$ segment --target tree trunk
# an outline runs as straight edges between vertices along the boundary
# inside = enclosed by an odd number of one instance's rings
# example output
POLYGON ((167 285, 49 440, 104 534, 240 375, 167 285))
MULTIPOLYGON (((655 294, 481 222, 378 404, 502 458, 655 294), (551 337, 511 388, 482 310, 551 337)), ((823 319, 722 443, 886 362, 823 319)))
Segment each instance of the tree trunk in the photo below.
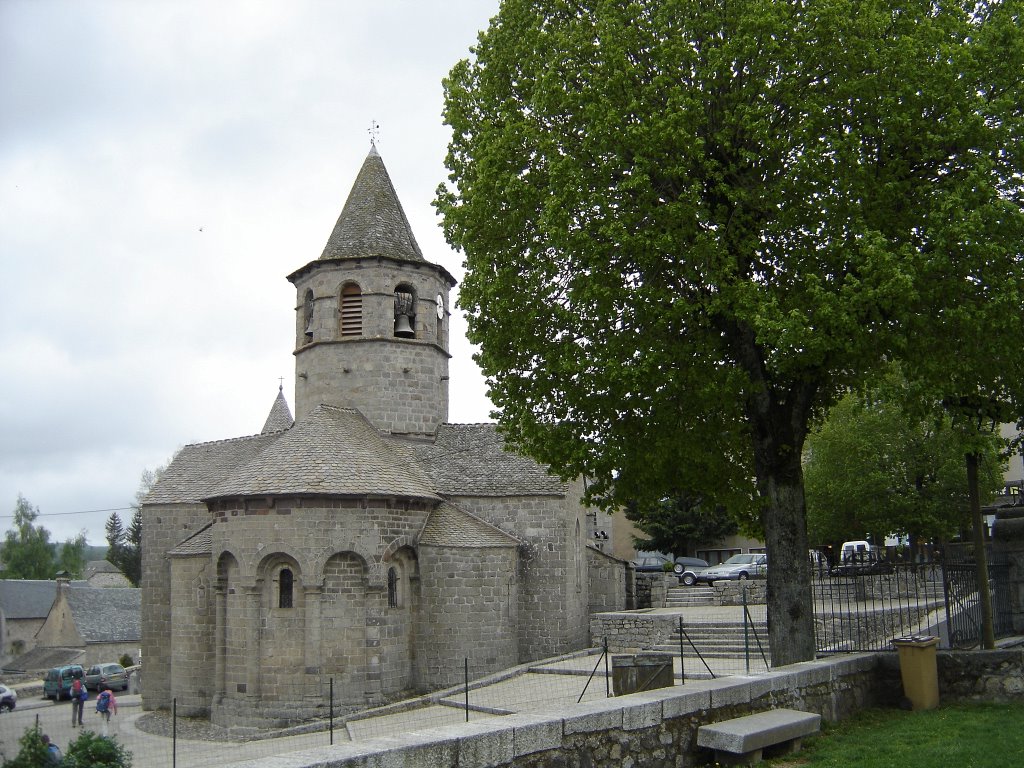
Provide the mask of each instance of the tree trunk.
POLYGON ((767 506, 763 514, 768 561, 767 584, 767 612, 772 667, 814 659, 816 650, 814 633, 813 600, 811 585, 802 475, 795 482, 789 477, 769 477, 764 479, 767 506))
POLYGON ((995 648, 994 628, 989 583, 987 556, 984 533, 984 522, 981 511, 978 475, 979 454, 975 452, 966 454, 966 460, 969 500, 972 522, 973 545, 976 565, 976 575, 981 613, 981 636, 979 640, 983 648, 991 650, 995 648))

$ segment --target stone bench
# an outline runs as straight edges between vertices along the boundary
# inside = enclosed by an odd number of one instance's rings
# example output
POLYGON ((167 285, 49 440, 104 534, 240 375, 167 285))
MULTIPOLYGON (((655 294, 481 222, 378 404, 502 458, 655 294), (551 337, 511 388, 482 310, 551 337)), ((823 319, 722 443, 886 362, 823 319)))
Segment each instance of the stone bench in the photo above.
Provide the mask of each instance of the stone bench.
POLYGON ((759 762, 765 748, 778 747, 780 753, 799 750, 802 737, 819 732, 821 715, 788 709, 776 709, 698 727, 696 745, 715 750, 715 760, 725 765, 751 764, 759 762))

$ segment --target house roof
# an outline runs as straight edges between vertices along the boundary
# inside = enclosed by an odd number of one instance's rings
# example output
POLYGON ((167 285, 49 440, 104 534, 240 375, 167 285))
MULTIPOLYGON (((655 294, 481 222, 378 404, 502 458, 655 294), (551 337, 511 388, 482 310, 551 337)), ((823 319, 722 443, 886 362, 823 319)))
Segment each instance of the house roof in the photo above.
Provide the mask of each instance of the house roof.
POLYGON ((108 560, 93 560, 88 562, 85 571, 87 573, 93 574, 98 573, 121 573, 120 569, 108 560))
POLYGON ((357 176, 344 206, 320 258, 324 260, 384 256, 402 260, 425 261, 384 164, 375 146, 372 146, 357 176))
POLYGON ((419 544, 443 547, 469 548, 517 547, 521 541, 511 535, 450 503, 445 502, 436 507, 427 518, 419 537, 419 544))
MULTIPOLYGON (((56 581, 48 580, 0 580, 0 607, 7 620, 30 619, 45 619, 55 599, 57 586, 56 581)), ((88 587, 88 581, 73 581, 74 586, 88 587)))
POLYGON ((559 478, 551 474, 546 466, 508 450, 495 424, 444 424, 439 427, 433 444, 421 444, 416 447, 417 456, 439 492, 447 496, 482 496, 565 495, 565 485, 559 478))
POLYGON ((279 390, 267 419, 261 432, 262 435, 287 429, 291 427, 294 421, 286 400, 283 394, 283 384, 279 390))
POLYGON ((100 588, 71 586, 66 591, 66 598, 79 634, 88 643, 117 642, 135 642, 141 640, 141 590, 136 588, 100 588))
POLYGON ((428 477, 417 464, 401 461, 401 455, 358 410, 320 404, 305 418, 280 435, 259 454, 237 468, 206 498, 210 499, 236 496, 289 495, 345 496, 350 495, 399 496, 440 500, 428 477))

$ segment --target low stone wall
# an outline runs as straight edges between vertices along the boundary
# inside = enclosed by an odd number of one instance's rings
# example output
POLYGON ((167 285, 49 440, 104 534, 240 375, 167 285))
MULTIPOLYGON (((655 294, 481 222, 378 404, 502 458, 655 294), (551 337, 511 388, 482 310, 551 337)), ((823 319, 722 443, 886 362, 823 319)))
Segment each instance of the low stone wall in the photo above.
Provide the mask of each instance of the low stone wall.
POLYGON ((369 768, 402 764, 410 768, 435 768, 439 765, 457 765, 461 768, 541 768, 552 765, 585 766, 592 768, 661 768, 666 765, 693 766, 710 759, 710 753, 696 746, 696 729, 701 725, 772 708, 785 707, 818 713, 828 720, 843 719, 862 707, 875 704, 884 693, 879 689, 875 654, 860 654, 797 664, 756 677, 734 677, 703 681, 567 707, 557 712, 534 712, 385 738, 326 747, 235 764, 235 768, 369 768))
POLYGON ((766 581, 762 579, 755 580, 733 581, 717 581, 712 584, 715 592, 715 604, 721 606, 740 606, 744 604, 751 605, 762 605, 766 603, 766 581))
POLYGON ((679 616, 671 614, 659 614, 643 610, 632 612, 613 612, 590 615, 590 635, 592 645, 600 647, 607 638, 608 650, 612 652, 619 652, 649 648, 670 642, 674 632, 678 626, 679 616))
MULTIPOLYGON (((936 658, 940 702, 972 701, 1004 702, 1024 700, 1024 648, 1018 647, 1012 649, 984 651, 939 651, 936 658)), ((902 705, 902 689, 898 655, 894 653, 880 653, 877 675, 890 695, 883 698, 884 703, 894 706, 902 705)))

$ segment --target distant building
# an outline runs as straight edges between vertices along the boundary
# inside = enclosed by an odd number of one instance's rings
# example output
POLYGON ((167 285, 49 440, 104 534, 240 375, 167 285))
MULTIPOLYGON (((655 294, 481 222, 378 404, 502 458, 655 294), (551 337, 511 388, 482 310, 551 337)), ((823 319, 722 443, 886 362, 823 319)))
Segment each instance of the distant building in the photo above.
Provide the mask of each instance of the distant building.
POLYGON ((340 706, 353 710, 462 681, 467 658, 472 677, 580 648, 589 644, 588 612, 625 606, 624 565, 594 548, 580 483, 564 483, 536 462, 507 451, 493 424, 448 424, 450 292, 456 282, 444 268, 424 259, 378 152, 371 148, 321 256, 291 273, 295 300, 296 421, 279 391, 261 434, 184 447, 143 502, 143 644, 147 689, 161 692, 143 707, 165 707, 176 698, 179 714, 207 715, 222 725, 276 725, 325 714, 330 680, 340 706))
POLYGON ((3 634, 3 667, 23 671, 37 671, 62 663, 80 663, 84 665, 117 660, 125 653, 138 661, 141 636, 141 590, 134 588, 103 588, 92 586, 87 582, 59 578, 54 581, 28 580, 0 580, 0 624, 3 634))
POLYGON ((131 588, 131 583, 121 570, 107 560, 89 561, 85 569, 83 576, 90 586, 101 588, 114 587, 131 588))

